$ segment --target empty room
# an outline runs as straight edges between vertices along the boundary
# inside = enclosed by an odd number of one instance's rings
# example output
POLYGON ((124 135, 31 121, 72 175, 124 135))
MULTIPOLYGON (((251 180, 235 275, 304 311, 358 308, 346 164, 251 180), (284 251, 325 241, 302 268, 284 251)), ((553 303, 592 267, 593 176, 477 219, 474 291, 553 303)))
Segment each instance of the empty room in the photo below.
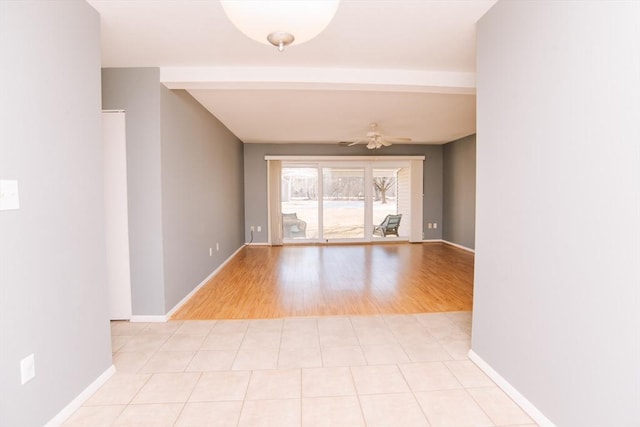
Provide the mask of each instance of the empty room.
POLYGON ((243 0, 86 0, 0 1, 1 104, 0 139, 0 426, 277 426, 631 426, 640 424, 640 267, 640 1, 377 0, 255 1, 243 0))

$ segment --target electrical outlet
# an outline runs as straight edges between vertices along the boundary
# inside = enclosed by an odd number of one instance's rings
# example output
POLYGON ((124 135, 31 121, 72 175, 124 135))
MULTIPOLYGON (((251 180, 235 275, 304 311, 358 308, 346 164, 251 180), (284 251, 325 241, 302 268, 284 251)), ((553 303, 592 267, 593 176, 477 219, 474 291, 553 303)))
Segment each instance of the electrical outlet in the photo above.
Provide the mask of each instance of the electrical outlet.
POLYGON ((261 232, 261 226, 257 226, 257 232, 261 232))
POLYGON ((428 223, 428 229, 432 229, 433 228, 433 224, 432 223, 428 223))
POLYGON ((436 229, 438 228, 438 224, 437 223, 433 223, 433 228, 436 229))
POLYGON ((255 227, 253 226, 254 225, 250 226, 250 231, 253 232, 255 231, 255 227))
POLYGON ((35 358, 34 354, 30 354, 30 355, 22 359, 20 363, 21 375, 21 383, 24 384, 31 380, 31 379, 35 377, 35 358))
POLYGON ((19 200, 18 181, 14 180, 0 180, 0 210, 19 210, 20 208, 19 200))

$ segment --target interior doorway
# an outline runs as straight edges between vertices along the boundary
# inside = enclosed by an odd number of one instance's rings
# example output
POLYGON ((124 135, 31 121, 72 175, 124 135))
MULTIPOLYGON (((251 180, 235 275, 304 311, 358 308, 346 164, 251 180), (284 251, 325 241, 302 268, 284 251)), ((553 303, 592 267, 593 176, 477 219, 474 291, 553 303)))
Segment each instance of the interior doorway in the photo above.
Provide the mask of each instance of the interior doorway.
POLYGON ((107 269, 106 273, 110 320, 127 320, 131 318, 132 312, 129 246, 128 206, 127 197, 126 140, 125 111, 102 111, 103 134, 104 162, 105 225, 106 257, 107 269))

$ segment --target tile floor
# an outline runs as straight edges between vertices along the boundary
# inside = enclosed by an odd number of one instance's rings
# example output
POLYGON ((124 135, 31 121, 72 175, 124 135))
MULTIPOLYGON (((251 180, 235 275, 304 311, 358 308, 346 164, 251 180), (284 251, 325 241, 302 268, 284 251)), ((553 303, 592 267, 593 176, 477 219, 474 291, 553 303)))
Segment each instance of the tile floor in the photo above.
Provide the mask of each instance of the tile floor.
POLYGON ((146 324, 112 321, 113 360, 117 371, 63 426, 68 427, 130 426, 141 427, 258 426, 263 427, 310 426, 399 426, 535 426, 534 422, 467 358, 470 342, 471 316, 469 312, 433 314, 294 318, 259 320, 179 321, 146 324))

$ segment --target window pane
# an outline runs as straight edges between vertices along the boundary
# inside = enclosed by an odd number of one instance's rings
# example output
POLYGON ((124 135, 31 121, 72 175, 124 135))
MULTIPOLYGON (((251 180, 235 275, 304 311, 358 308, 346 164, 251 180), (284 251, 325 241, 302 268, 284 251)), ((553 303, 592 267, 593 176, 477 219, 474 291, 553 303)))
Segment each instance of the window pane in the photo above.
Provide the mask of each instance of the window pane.
POLYGON ((323 168, 323 238, 327 240, 336 239, 364 239, 364 211, 365 207, 364 182, 364 168, 323 168))
POLYGON ((396 232, 398 237, 408 237, 409 228, 407 224, 409 224, 409 172, 408 168, 394 168, 390 169, 373 169, 373 205, 373 213, 372 217, 374 226, 382 226, 382 228, 378 227, 374 227, 373 238, 396 237, 396 232), (399 226, 386 229, 384 228, 386 215, 397 215, 402 214, 399 226))
POLYGON ((319 236, 318 221, 318 199, 317 195, 318 183, 318 170, 314 168, 294 167, 282 167, 281 205, 283 232, 283 240, 289 240, 293 239, 298 240, 312 239, 317 240, 319 236))

